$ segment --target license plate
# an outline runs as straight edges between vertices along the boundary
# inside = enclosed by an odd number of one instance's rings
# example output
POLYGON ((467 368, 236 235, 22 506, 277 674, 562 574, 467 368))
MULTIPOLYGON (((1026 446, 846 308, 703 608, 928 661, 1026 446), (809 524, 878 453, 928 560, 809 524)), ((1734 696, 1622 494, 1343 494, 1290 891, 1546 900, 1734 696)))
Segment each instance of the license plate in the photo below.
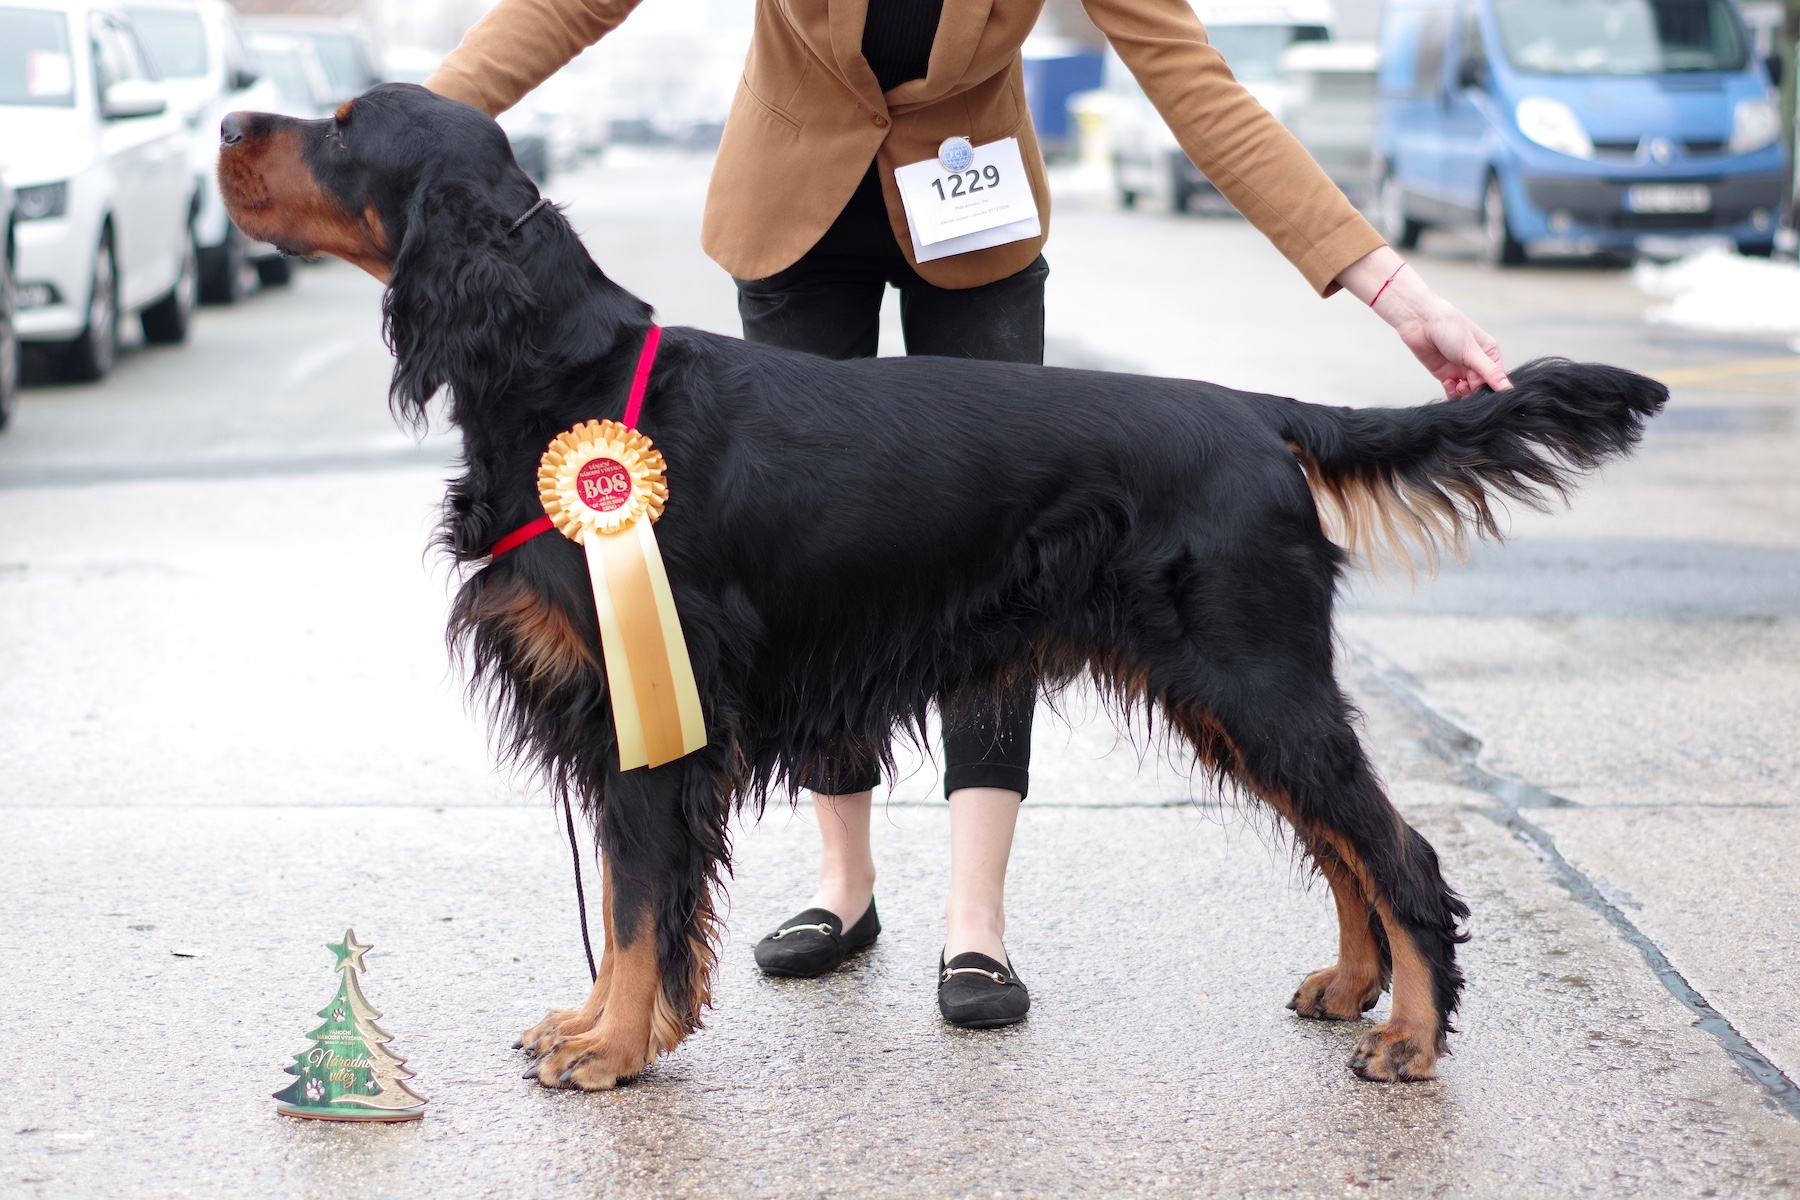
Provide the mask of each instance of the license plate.
POLYGON ((1625 190, 1626 210, 1636 213, 1701 213, 1711 210, 1711 189, 1705 185, 1632 185, 1625 190))

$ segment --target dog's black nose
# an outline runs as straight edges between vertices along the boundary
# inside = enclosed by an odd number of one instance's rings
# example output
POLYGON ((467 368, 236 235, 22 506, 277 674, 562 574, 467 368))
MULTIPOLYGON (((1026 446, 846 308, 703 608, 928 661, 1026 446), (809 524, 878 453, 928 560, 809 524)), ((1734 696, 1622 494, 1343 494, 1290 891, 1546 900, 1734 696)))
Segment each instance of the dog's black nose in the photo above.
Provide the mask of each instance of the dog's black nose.
POLYGON ((233 145, 243 141, 246 135, 247 115, 240 112, 233 112, 226 115, 221 122, 221 141, 223 145, 233 145))

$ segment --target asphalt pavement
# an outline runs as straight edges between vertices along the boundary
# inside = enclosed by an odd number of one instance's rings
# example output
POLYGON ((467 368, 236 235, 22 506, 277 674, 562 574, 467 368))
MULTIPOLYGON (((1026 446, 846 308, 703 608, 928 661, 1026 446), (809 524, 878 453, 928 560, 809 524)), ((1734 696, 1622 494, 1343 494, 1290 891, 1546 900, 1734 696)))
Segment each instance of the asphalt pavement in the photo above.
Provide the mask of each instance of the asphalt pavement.
MULTIPOLYGON (((426 549, 455 437, 397 431, 386 412, 378 285, 339 263, 302 270, 294 287, 202 313, 189 347, 132 349, 105 385, 30 388, 0 447, 0 994, 18 1045, 0 1066, 0 1196, 1795 1196, 1800 1184, 1800 847, 1794 750, 1800 712, 1800 357, 1783 346, 1651 327, 1625 275, 1576 263, 1490 273, 1448 238, 1414 256, 1430 280, 1499 336, 1512 362, 1545 352, 1613 361, 1670 379, 1676 398, 1636 458, 1591 481, 1568 512, 1518 515, 1515 540, 1419 584, 1358 582, 1345 597, 1341 669, 1398 806, 1434 843, 1472 910, 1468 995, 1438 1081, 1402 1087, 1362 1084, 1343 1065, 1362 1027, 1301 1022, 1282 1007, 1297 981, 1336 950, 1331 904, 1266 818, 1193 782, 1165 749, 1124 740, 1080 694, 1040 718, 1010 885, 1008 946, 1035 999, 1026 1024, 985 1034, 944 1027, 932 1002, 948 827, 930 760, 914 754, 875 823, 884 937, 851 968, 821 982, 761 978, 748 947, 806 896, 818 853, 809 815, 778 808, 740 825, 717 1002, 706 1030, 615 1094, 553 1094, 522 1080, 512 1037, 587 988, 567 852, 557 815, 532 782, 498 776, 441 643, 448 574, 426 549), (341 1128, 277 1117, 271 1096, 336 982, 323 944, 350 926, 374 945, 363 984, 432 1106, 415 1125, 341 1128)), ((1346 296, 1322 303, 1241 221, 1113 211, 1073 180, 1053 231, 1048 322, 1056 361, 1207 378, 1332 404, 1412 403, 1431 388, 1396 340, 1346 296)), ((658 305, 661 320, 734 332, 733 288, 696 245, 704 159, 632 151, 551 183, 607 272, 658 305)))

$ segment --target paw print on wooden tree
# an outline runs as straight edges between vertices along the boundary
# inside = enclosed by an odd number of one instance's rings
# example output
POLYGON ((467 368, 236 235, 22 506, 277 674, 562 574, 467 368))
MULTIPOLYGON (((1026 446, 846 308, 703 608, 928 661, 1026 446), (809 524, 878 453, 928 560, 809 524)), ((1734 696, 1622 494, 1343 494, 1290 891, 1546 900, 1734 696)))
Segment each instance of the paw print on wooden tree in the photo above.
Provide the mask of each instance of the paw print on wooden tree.
POLYGON ((357 942, 349 929, 342 942, 326 946, 336 954, 341 979, 337 994, 318 1015, 325 1023, 307 1036, 315 1045, 297 1054, 287 1073, 297 1077, 294 1083, 276 1094, 279 1112, 288 1116, 337 1121, 406 1121, 422 1117, 426 1100, 403 1082, 414 1075, 386 1045, 393 1038, 375 1022, 382 1015, 373 1009, 360 989, 359 974, 364 968, 362 957, 371 947, 357 942))

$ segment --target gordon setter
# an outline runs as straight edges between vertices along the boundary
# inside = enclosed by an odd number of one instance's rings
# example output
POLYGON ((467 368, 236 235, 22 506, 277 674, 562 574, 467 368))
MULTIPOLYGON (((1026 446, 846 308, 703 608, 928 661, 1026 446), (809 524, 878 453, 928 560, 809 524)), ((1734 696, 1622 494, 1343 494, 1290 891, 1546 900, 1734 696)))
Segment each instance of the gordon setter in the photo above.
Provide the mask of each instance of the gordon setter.
POLYGON ((301 255, 335 254, 385 280, 384 325, 397 360, 390 398, 400 416, 419 423, 441 387, 464 442, 460 476, 448 487, 441 541, 468 572, 453 605, 449 636, 494 704, 500 751, 578 801, 597 828, 603 855, 605 954, 584 1007, 553 1012, 522 1037, 540 1084, 599 1090, 631 1078, 701 1025, 720 933, 714 900, 729 866, 728 817, 836 761, 886 761, 895 734, 922 735, 931 705, 965 713, 1031 684, 1047 692, 1089 679, 1120 714, 1155 715, 1213 776, 1274 809, 1330 885, 1340 921, 1338 962, 1305 977, 1289 1005, 1306 1018, 1356 1020, 1391 988, 1391 1017, 1361 1038, 1348 1065, 1369 1081, 1431 1079, 1464 984, 1455 959, 1468 909, 1442 878, 1434 849, 1392 807, 1360 744, 1333 669, 1333 593, 1350 560, 1460 549, 1469 533, 1496 536, 1495 499, 1541 504, 1565 493, 1580 473, 1630 449, 1668 394, 1658 382, 1618 368, 1543 359, 1514 373, 1515 390, 1414 407, 1352 411, 1183 380, 921 357, 837 362, 680 327, 665 332, 639 424, 667 459, 668 505, 656 529, 702 696, 709 743, 663 767, 620 770, 588 569, 576 543, 548 535, 491 558, 496 540, 543 515, 535 480, 547 442, 580 421, 620 417, 652 310, 603 275, 555 208, 529 214, 540 195, 487 115, 412 85, 386 84, 317 121, 238 112, 225 119, 218 175, 232 216, 244 233, 301 255))

